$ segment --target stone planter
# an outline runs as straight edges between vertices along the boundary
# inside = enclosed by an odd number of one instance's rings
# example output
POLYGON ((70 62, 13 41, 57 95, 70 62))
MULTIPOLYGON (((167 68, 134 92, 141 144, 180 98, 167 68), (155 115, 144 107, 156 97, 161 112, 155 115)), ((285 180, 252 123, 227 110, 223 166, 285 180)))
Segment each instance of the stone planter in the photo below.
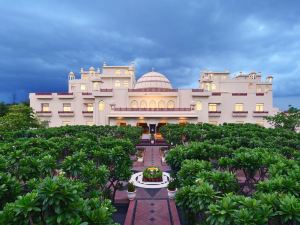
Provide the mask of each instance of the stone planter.
POLYGON ((128 192, 127 190, 128 199, 130 200, 134 200, 136 197, 136 191, 132 192, 128 192))
POLYGON ((167 188, 168 194, 169 199, 174 199, 177 191, 177 187, 175 190, 168 190, 167 188))
POLYGON ((162 182, 162 177, 156 178, 147 178, 143 177, 143 181, 146 182, 162 182))

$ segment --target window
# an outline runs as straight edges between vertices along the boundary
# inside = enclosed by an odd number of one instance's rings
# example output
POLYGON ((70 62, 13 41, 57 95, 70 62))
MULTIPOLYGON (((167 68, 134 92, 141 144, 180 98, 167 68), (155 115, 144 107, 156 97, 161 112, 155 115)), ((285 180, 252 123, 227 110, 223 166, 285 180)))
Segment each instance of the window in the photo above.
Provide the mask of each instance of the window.
POLYGON ((93 90, 99 90, 99 82, 93 82, 93 90))
POLYGON ((257 103, 256 106, 256 110, 254 111, 260 111, 260 112, 264 111, 264 104, 262 103, 257 103))
POLYGON ((216 84, 212 83, 211 86, 211 90, 215 90, 216 88, 216 84))
POLYGON ((174 108, 175 106, 175 105, 174 101, 170 100, 169 100, 167 104, 167 108, 174 108))
POLYGON ((70 112, 71 110, 71 104, 69 103, 63 103, 63 111, 66 112, 70 112))
POLYGON ((158 103, 158 108, 165 108, 165 102, 162 100, 161 99, 158 103))
POLYGON ((118 80, 116 80, 115 83, 115 87, 120 87, 121 85, 120 81, 118 80))
POLYGON ((115 74, 118 75, 122 74, 121 73, 121 70, 117 69, 116 71, 115 69, 115 74))
POLYGON ((42 103, 41 106, 41 111, 46 112, 50 111, 49 108, 49 103, 42 103))
POLYGON ((87 103, 86 106, 87 111, 89 112, 93 112, 93 103, 87 103))
POLYGON ((262 91, 262 89, 259 85, 256 89, 257 94, 258 93, 261 93, 262 91))
POLYGON ((140 107, 143 108, 147 108, 147 102, 144 100, 143 99, 140 103, 140 107))
POLYGON ((235 106, 234 111, 236 111, 240 112, 244 110, 243 105, 243 103, 236 103, 235 106))
POLYGON ((156 108, 156 102, 153 100, 151 100, 149 104, 149 107, 152 108, 156 108))
POLYGON ((195 108, 197 111, 201 111, 202 109, 202 103, 199 101, 197 101, 195 107, 195 108))
POLYGON ((80 89, 82 90, 80 91, 85 91, 86 89, 86 85, 85 84, 81 84, 80 89))
POLYGON ((123 83, 124 88, 125 87, 129 87, 129 83, 128 80, 125 80, 123 83))
POLYGON ((132 100, 130 105, 132 109, 133 108, 138 108, 138 102, 136 100, 132 100))
POLYGON ((104 101, 100 101, 98 106, 99 110, 99 111, 103 111, 105 109, 105 105, 104 101))
POLYGON ((71 85, 71 89, 72 91, 76 90, 76 85, 71 85))
POLYGON ((209 111, 213 111, 213 112, 217 111, 217 104, 213 103, 209 103, 209 111))
POLYGON ((94 125, 94 122, 92 121, 88 121, 87 120, 86 125, 90 126, 94 125))
POLYGON ((69 121, 62 121, 62 125, 64 126, 69 125, 71 125, 71 122, 69 121))

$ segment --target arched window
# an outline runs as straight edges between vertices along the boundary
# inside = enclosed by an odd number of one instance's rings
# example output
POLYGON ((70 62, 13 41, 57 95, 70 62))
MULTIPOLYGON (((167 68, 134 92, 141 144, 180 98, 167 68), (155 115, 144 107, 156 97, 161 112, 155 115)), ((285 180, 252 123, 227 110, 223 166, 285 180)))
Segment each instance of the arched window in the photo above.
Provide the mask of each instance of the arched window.
POLYGON ((161 99, 158 103, 158 108, 165 108, 166 106, 165 107, 165 102, 162 100, 161 99))
POLYGON ((132 100, 130 105, 132 109, 133 108, 138 108, 138 102, 136 100, 132 100))
POLYGON ((144 100, 143 99, 140 103, 140 108, 147 108, 147 102, 144 100))
POLYGON ((174 108, 175 106, 175 104, 173 100, 169 100, 167 104, 167 108, 174 108))
POLYGON ((149 108, 156 108, 156 102, 153 100, 151 100, 149 104, 149 108))
POLYGON ((202 109, 202 105, 201 101, 197 101, 195 107, 195 108, 197 111, 201 111, 202 109))
POLYGON ((120 87, 121 86, 121 82, 118 80, 116 80, 115 83, 115 87, 120 87))
POLYGON ((99 111, 103 111, 105 109, 105 105, 104 101, 101 100, 98 105, 99 111))

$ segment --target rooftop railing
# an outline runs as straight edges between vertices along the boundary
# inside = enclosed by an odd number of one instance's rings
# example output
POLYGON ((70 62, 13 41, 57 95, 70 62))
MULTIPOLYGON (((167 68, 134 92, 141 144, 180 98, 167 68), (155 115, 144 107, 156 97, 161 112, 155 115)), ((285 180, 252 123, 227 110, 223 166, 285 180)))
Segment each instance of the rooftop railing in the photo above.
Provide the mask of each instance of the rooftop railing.
POLYGON ((141 88, 139 89, 128 89, 128 92, 178 92, 178 89, 174 89, 160 88, 141 88))
POLYGON ((117 111, 169 111, 167 112, 172 111, 192 111, 192 109, 190 108, 126 108, 116 107, 112 110, 117 111))

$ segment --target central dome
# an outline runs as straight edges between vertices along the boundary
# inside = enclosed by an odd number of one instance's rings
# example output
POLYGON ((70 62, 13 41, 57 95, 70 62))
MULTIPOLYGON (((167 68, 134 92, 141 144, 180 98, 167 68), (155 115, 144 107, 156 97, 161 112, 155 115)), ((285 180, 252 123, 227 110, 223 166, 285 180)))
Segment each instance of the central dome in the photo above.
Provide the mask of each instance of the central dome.
POLYGON ((136 86, 135 84, 135 89, 153 88, 157 88, 172 89, 172 86, 170 82, 163 74, 156 72, 152 71, 145 74, 140 78, 137 81, 136 86))

